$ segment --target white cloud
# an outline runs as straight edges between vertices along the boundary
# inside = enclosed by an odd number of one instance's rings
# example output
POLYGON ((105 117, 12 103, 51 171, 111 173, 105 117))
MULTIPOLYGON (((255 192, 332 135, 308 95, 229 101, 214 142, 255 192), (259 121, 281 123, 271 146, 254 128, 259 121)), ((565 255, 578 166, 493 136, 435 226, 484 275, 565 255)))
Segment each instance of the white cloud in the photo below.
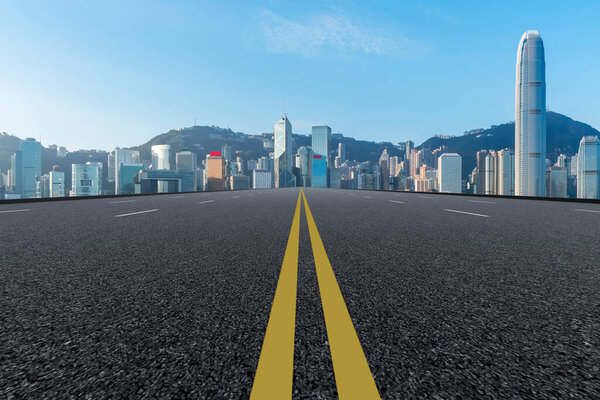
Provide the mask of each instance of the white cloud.
POLYGON ((399 34, 383 28, 372 28, 358 24, 343 16, 330 14, 317 14, 310 17, 305 21, 300 22, 285 18, 268 10, 261 10, 259 14, 260 26, 265 39, 267 51, 275 53, 288 53, 308 57, 318 55, 321 51, 332 50, 344 53, 359 52, 372 55, 393 57, 420 56, 425 50, 425 46, 399 34))

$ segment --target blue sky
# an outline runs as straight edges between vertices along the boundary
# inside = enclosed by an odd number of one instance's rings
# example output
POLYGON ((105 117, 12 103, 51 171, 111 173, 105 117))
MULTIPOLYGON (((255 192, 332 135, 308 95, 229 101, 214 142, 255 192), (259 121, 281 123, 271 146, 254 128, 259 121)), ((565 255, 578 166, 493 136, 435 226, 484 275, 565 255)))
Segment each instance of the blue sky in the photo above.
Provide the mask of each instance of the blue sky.
POLYGON ((0 1, 0 130, 23 137, 40 137, 45 145, 56 143, 73 149, 86 148, 108 149, 139 144, 172 128, 197 125, 217 125, 248 133, 271 132, 285 102, 295 133, 309 133, 312 125, 327 124, 336 132, 361 139, 396 142, 410 138, 419 144, 433 134, 460 134, 466 130, 513 120, 516 49, 522 33, 528 29, 539 29, 545 44, 547 67, 547 97, 549 108, 600 128, 600 1, 334 1, 312 2, 272 1, 257 2, 215 1, 19 1, 0 1))

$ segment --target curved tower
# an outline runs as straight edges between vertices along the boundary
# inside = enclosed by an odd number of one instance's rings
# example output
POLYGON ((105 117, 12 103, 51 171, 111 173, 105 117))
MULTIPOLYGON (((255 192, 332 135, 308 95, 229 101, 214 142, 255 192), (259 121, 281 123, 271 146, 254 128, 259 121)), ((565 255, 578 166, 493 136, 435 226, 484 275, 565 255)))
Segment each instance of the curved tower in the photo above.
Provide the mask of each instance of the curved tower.
POLYGON ((545 60, 543 42, 538 31, 531 30, 524 33, 519 43, 516 68, 515 119, 515 196, 545 196, 546 125, 546 99, 545 60))

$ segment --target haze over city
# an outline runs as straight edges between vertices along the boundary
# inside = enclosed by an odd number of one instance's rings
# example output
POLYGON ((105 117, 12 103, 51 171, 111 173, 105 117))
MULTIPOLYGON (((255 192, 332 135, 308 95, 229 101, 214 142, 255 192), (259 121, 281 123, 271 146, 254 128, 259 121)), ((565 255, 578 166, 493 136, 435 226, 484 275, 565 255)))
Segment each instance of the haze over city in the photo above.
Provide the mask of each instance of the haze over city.
POLYGON ((488 3, 473 6, 473 2, 382 2, 375 5, 354 2, 294 3, 282 1, 267 1, 250 5, 245 2, 219 4, 208 2, 177 3, 159 2, 51 2, 20 1, 0 4, 0 51, 6 56, 0 66, 0 129, 21 138, 34 137, 46 145, 56 143, 72 150, 83 148, 109 149, 137 145, 173 128, 197 125, 216 125, 251 134, 269 131, 284 103, 294 124, 294 133, 309 134, 311 126, 327 124, 351 138, 395 142, 411 139, 418 144, 435 134, 460 134, 464 131, 514 120, 514 82, 515 50, 521 33, 534 27, 544 36, 548 76, 547 105, 552 109, 598 128, 600 124, 599 82, 589 77, 600 61, 600 51, 595 40, 600 34, 595 18, 600 14, 599 2, 578 2, 576 7, 564 2, 544 1, 488 3))

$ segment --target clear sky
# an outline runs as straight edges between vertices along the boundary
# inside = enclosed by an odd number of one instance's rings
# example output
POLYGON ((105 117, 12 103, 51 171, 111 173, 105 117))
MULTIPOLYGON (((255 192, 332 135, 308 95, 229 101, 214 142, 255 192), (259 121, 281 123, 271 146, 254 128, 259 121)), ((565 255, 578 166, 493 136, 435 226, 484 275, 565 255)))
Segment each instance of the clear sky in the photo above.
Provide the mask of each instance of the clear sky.
POLYGON ((71 150, 82 148, 108 149, 139 144, 169 129, 194 125, 216 125, 247 133, 270 132, 285 103, 295 132, 308 134, 312 125, 327 124, 336 132, 361 139, 396 142, 410 138, 419 144, 433 134, 460 134, 466 130, 514 120, 514 91, 516 52, 520 37, 526 29, 539 29, 545 44, 547 67, 547 98, 549 108, 600 128, 600 1, 383 1, 355 2, 347 0, 314 2, 282 1, 247 2, 243 1, 12 1, 0 1, 0 130, 22 137, 41 137, 43 143, 65 145, 71 150))

